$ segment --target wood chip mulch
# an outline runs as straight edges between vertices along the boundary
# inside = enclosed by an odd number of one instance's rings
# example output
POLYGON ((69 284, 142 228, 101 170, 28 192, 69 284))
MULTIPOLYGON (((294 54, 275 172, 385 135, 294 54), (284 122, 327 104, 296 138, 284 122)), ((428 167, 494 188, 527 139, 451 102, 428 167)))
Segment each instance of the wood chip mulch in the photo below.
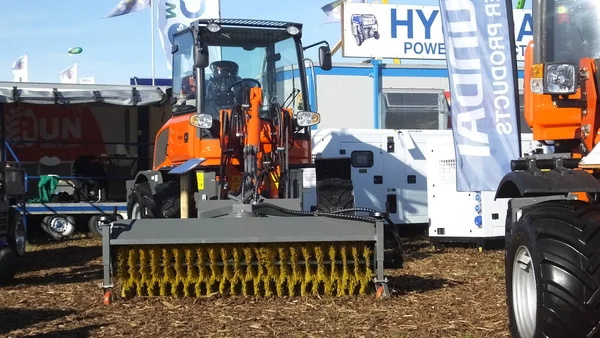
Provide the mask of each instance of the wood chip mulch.
POLYGON ((274 298, 268 299, 213 297, 198 299, 135 299, 117 302, 109 306, 102 305, 101 240, 84 238, 31 246, 23 262, 23 267, 12 285, 0 287, 0 336, 7 337, 265 337, 459 337, 508 337, 504 282, 503 251, 485 251, 481 253, 473 248, 445 248, 436 252, 422 239, 406 239, 404 269, 386 271, 392 296, 381 300, 365 296, 339 299, 329 298, 274 298))

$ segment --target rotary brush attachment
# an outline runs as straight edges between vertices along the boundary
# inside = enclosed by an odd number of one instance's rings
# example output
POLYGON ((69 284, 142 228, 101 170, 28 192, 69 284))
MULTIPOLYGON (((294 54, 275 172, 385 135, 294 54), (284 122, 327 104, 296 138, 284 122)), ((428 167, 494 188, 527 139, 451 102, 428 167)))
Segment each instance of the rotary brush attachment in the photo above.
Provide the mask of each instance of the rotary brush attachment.
POLYGON ((339 296, 365 294, 373 277, 372 265, 373 251, 371 243, 352 242, 280 243, 257 245, 227 244, 116 246, 116 278, 121 287, 122 297, 151 296, 199 297, 215 293, 248 296, 295 296, 314 295, 339 296))

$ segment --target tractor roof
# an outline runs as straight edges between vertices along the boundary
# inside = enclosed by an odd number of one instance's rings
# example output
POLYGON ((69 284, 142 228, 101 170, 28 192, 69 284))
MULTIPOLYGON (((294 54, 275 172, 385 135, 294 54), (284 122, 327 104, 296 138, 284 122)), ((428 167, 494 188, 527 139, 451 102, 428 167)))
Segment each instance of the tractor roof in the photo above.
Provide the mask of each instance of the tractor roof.
POLYGON ((301 30, 303 25, 300 23, 280 21, 267 20, 249 19, 201 19, 194 21, 193 26, 196 22, 200 26, 205 26, 211 23, 216 23, 224 27, 244 27, 267 28, 275 28, 284 29, 289 26, 293 26, 301 30))

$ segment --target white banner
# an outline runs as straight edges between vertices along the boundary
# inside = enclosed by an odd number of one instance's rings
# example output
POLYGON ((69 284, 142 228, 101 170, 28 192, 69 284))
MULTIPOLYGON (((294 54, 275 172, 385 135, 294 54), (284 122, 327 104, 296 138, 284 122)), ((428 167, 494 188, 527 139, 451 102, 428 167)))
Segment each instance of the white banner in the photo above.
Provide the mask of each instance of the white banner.
POLYGON ((13 74, 13 82, 28 82, 28 55, 26 52, 26 54, 17 58, 13 64, 12 70, 13 74))
MULTIPOLYGON (((442 60, 446 60, 446 50, 440 13, 439 6, 428 6, 377 4, 342 3, 342 20, 343 38, 342 52, 344 57, 371 58, 390 58, 442 60)), ((517 60, 523 61, 526 46, 533 38, 531 9, 519 10, 514 9, 515 34, 517 50, 517 60)))
POLYGON ((77 84, 78 82, 78 67, 77 63, 74 63, 73 65, 63 70, 59 73, 60 81, 60 83, 69 84, 77 84))
MULTIPOLYGON (((158 27, 160 34, 161 43, 167 60, 167 68, 171 70, 172 57, 171 50, 173 34, 186 27, 192 22, 199 19, 220 18, 220 0, 157 0, 158 8, 158 27)), ((211 57, 211 60, 216 60, 221 58, 215 54, 215 58, 211 57)), ((213 50, 208 51, 212 54, 213 50)))

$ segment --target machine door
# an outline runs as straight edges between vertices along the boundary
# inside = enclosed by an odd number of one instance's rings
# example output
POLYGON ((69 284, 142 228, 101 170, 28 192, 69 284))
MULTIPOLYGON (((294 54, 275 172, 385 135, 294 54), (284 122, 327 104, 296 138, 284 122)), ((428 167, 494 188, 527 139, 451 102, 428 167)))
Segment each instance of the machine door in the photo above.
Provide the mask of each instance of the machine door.
POLYGON ((410 139, 412 146, 405 148, 405 168, 406 172, 402 184, 402 202, 404 214, 404 221, 411 224, 428 223, 427 188, 427 183, 426 176, 427 164, 424 152, 425 152, 427 139, 433 137, 427 133, 423 133, 415 132, 406 134, 410 139))
POLYGON ((385 178, 383 175, 383 158, 382 143, 345 142, 341 144, 341 152, 346 154, 342 156, 347 156, 351 158, 352 162, 352 179, 354 187, 355 201, 355 205, 358 207, 372 208, 378 210, 385 211, 385 203, 386 199, 385 188, 385 178))

